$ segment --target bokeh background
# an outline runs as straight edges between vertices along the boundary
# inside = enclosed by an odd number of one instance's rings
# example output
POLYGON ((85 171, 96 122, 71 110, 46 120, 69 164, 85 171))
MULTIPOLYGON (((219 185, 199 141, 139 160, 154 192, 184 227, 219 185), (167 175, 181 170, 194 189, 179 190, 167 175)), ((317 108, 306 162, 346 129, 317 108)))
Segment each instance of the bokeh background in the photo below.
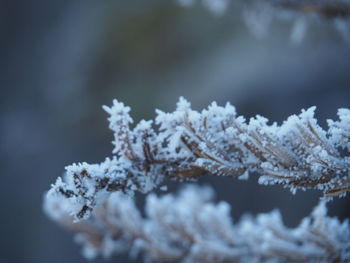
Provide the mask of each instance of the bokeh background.
MULTIPOLYGON (((229 101, 236 106, 239 114, 249 117, 260 114, 280 123, 288 116, 312 105, 318 106, 317 115, 321 125, 326 127, 326 118, 336 118, 336 108, 350 107, 350 44, 344 41, 327 22, 311 24, 304 40, 298 46, 290 42, 290 24, 286 22, 274 22, 267 35, 261 39, 254 37, 244 25, 240 9, 229 10, 224 16, 215 16, 199 5, 183 9, 174 0, 120 1, 106 1, 74 0, 70 1, 13 0, 0 2, 0 168, 1 172, 0 263, 26 263, 86 262, 70 234, 49 220, 42 212, 42 197, 56 177, 61 175, 66 165, 79 161, 98 162, 111 155, 112 134, 107 127, 106 115, 100 107, 104 104, 110 105, 114 97, 132 106, 132 115, 136 120, 154 118, 154 108, 172 111, 179 96, 184 96, 192 102, 193 108, 200 110, 214 100, 221 104, 229 101)), ((254 179, 243 181, 208 176, 200 180, 199 184, 210 184, 216 189, 218 200, 226 200, 232 204, 232 216, 236 222, 244 212, 266 212, 278 207, 284 216, 287 225, 294 226, 316 205, 320 193, 312 191, 304 192, 293 195, 280 187, 259 186, 254 179)), ((330 213, 343 219, 349 216, 349 197, 329 203, 330 213)), ((93 262, 129 262, 125 255, 106 260, 97 259, 93 262)), ((169 182, 171 190, 179 187, 177 183, 169 182)))

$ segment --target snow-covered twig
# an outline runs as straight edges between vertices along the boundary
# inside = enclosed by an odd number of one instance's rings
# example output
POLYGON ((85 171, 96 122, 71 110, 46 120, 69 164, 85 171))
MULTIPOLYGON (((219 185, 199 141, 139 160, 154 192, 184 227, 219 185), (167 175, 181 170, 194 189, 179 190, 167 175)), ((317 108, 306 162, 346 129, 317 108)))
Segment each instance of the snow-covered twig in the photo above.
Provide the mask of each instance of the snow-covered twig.
POLYGON ((303 111, 298 115, 291 116, 281 125, 269 124, 267 119, 259 115, 246 121, 244 117, 237 115, 234 107, 228 103, 225 107, 218 106, 215 102, 200 112, 191 109, 189 102, 181 97, 175 111, 169 114, 158 110, 154 128, 153 121, 141 121, 133 130, 128 125, 133 122, 129 115, 130 108, 115 99, 112 107, 103 107, 109 114, 110 127, 115 133, 113 157, 99 164, 76 164, 66 167, 65 178, 59 178, 48 193, 48 198, 62 198, 68 201, 66 208, 77 220, 88 218, 94 208, 105 202, 114 191, 132 194, 135 190, 147 193, 160 184, 166 178, 181 180, 194 179, 207 174, 247 179, 252 174, 260 174, 259 183, 267 185, 279 184, 289 188, 294 192, 298 189, 319 189, 327 196, 344 195, 350 188, 350 157, 341 152, 341 148, 350 150, 350 110, 341 108, 338 112, 340 121, 328 121, 329 127, 327 131, 319 126, 314 116, 315 106, 303 111))
POLYGON ((347 221, 341 223, 338 219, 328 217, 325 203, 321 202, 314 210, 310 216, 303 219, 299 226, 293 229, 287 228, 283 223, 279 211, 275 210, 266 214, 259 214, 255 217, 246 215, 237 223, 233 224, 230 214, 230 207, 226 202, 212 203, 213 191, 207 187, 186 186, 177 196, 170 194, 159 197, 152 194, 147 197, 145 210, 146 218, 142 217, 135 205, 133 199, 118 192, 111 194, 104 204, 95 209, 88 220, 73 223, 73 218, 66 213, 66 200, 47 198, 45 202, 45 209, 49 216, 69 229, 76 233, 76 239, 83 247, 83 254, 88 258, 92 258, 98 255, 108 257, 112 254, 129 252, 130 257, 135 257, 141 254, 146 262, 185 262, 189 263, 238 262, 325 262, 350 262, 350 229, 347 221))

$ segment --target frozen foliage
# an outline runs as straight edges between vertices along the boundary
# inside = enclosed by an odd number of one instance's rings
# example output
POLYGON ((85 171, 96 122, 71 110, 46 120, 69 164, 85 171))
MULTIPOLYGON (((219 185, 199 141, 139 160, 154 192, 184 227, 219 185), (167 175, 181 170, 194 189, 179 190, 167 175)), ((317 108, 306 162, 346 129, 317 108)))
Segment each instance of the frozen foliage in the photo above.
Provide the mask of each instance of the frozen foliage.
POLYGON ((290 38, 292 42, 297 43, 301 41, 305 34, 309 21, 314 21, 320 18, 324 18, 332 22, 338 31, 345 39, 350 41, 350 0, 263 0, 265 1, 257 0, 240 1, 226 0, 177 0, 180 5, 187 6, 193 5, 197 2, 201 2, 208 10, 217 15, 223 15, 232 6, 237 9, 237 3, 244 5, 243 12, 244 20, 253 33, 258 37, 265 35, 272 20, 277 19, 288 20, 293 22, 290 38))
MULTIPOLYGON (((67 166, 63 178, 58 178, 44 198, 44 209, 50 218, 76 233, 76 241, 82 245, 84 257, 91 258, 100 255, 107 257, 115 253, 129 252, 130 258, 142 256, 145 262, 266 262, 270 263, 285 262, 350 262, 350 229, 347 221, 342 223, 326 215, 325 201, 321 201, 310 216, 303 219, 298 227, 292 230, 283 225, 279 211, 253 216, 244 216, 236 225, 232 222, 229 205, 225 202, 213 203, 213 192, 210 188, 186 187, 176 196, 169 194, 159 198, 152 193, 147 197, 144 217, 138 210, 132 198, 134 191, 146 193, 158 186, 167 178, 182 180, 194 179, 207 174, 248 179, 250 175, 258 176, 261 184, 282 184, 294 192, 298 189, 320 189, 326 196, 343 195, 350 189, 349 165, 350 135, 350 109, 338 109, 339 121, 328 120, 329 130, 324 130, 318 124, 314 116, 315 106, 303 111, 298 115, 292 115, 279 126, 275 123, 269 124, 267 119, 259 115, 249 120, 237 115, 234 107, 228 103, 223 108, 214 102, 207 108, 199 112, 191 109, 189 102, 180 97, 175 112, 167 113, 158 110, 154 121, 141 121, 133 129, 129 127, 133 121, 129 114, 130 108, 114 99, 112 107, 103 106, 109 115, 110 129, 114 131, 113 156, 100 164, 81 163, 67 166)), ((159 189, 167 189, 164 185, 159 189)))
POLYGON ((89 259, 102 254, 105 258, 115 253, 129 252, 130 257, 142 256, 145 262, 186 262, 190 263, 235 262, 267 262, 271 263, 288 262, 350 262, 350 229, 347 221, 342 223, 338 220, 327 216, 325 203, 321 202, 314 210, 310 216, 303 219, 299 226, 293 229, 288 228, 283 224, 280 213, 276 210, 266 214, 260 214, 255 217, 249 216, 243 216, 239 222, 234 224, 230 215, 230 207, 226 202, 212 203, 213 191, 209 188, 200 188, 192 186, 187 186, 176 196, 169 194, 159 197, 151 194, 146 198, 145 217, 141 216, 131 198, 118 192, 113 193, 105 200, 104 204, 95 209, 89 219, 74 223, 72 217, 66 212, 66 202, 57 202, 57 199, 49 198, 45 199, 45 210, 54 220, 76 233, 76 241, 83 246, 83 255, 89 259))
POLYGON ((259 176, 259 183, 266 185, 280 184, 294 192, 298 189, 319 189, 325 196, 344 195, 350 188, 350 158, 342 148, 350 149, 350 110, 341 108, 338 113, 340 121, 329 121, 329 131, 324 130, 318 124, 314 116, 315 106, 303 111, 298 115, 292 115, 279 126, 275 123, 269 124, 267 119, 258 115, 248 121, 243 117, 237 115, 234 107, 228 103, 223 108, 214 102, 206 109, 199 112, 191 109, 189 102, 181 97, 175 111, 169 114, 158 110, 155 121, 142 121, 132 129, 128 125, 133 122, 129 115, 130 108, 115 100, 112 107, 103 106, 110 116, 109 121, 115 136, 114 143, 113 158, 108 158, 100 164, 79 163, 68 166, 63 178, 59 178, 47 194, 47 198, 63 204, 60 207, 77 219, 87 219, 93 210, 106 202, 113 192, 122 192, 131 195, 136 190, 145 194, 162 183, 165 177, 180 180, 194 179, 207 174, 248 179, 249 175, 259 176))

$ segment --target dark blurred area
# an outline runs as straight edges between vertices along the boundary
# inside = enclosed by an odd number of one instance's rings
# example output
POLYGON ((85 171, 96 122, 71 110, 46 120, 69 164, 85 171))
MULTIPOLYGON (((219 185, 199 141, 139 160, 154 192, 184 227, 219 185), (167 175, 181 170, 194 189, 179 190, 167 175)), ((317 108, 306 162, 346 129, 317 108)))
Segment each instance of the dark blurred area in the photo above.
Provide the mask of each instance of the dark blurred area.
MULTIPOLYGON (((0 2, 0 81, 1 87, 0 106, 1 214, 0 263, 33 262, 86 262, 72 238, 72 234, 65 231, 47 218, 42 211, 42 195, 63 171, 65 166, 74 162, 84 161, 92 163, 99 162, 111 154, 112 133, 108 129, 107 116, 100 107, 104 104, 110 105, 114 97, 132 107, 132 115, 136 120, 154 118, 154 108, 172 111, 179 96, 183 96, 192 102, 193 108, 200 110, 214 100, 221 104, 228 101, 237 107, 238 113, 248 117, 260 114, 280 123, 290 115, 315 104, 320 124, 326 128, 326 118, 336 118, 337 108, 350 106, 350 45, 329 28, 313 30, 312 24, 304 41, 296 46, 290 43, 288 33, 291 25, 275 22, 266 38, 256 39, 246 28, 241 18, 240 10, 230 10, 222 17, 215 16, 200 6, 181 8, 173 1, 152 0, 144 1, 71 1, 15 0, 0 2)), ((210 184, 216 189, 218 199, 232 203, 232 214, 235 222, 245 212, 258 213, 280 208, 287 225, 294 226, 316 206, 320 193, 315 191, 299 192, 295 195, 280 187, 259 186, 254 178, 244 181, 209 176, 200 180, 199 184, 210 184)), ((335 200, 329 204, 330 213, 342 219, 349 217, 349 197, 335 200)), ((127 262, 127 257, 116 257, 109 260, 98 259, 93 262, 127 262)), ((178 183, 169 182, 171 190, 178 188, 178 183)))

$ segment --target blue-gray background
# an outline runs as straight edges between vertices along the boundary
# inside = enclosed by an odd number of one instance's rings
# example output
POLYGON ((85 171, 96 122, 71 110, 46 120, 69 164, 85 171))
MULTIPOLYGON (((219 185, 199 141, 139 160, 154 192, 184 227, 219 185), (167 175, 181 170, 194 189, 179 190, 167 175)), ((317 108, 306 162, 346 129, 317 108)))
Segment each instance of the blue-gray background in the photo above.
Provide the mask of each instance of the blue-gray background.
MULTIPOLYGON (((72 235, 47 219, 42 212, 42 196, 56 177, 62 174, 64 166, 77 161, 98 162, 110 155, 112 135, 107 126, 106 115, 101 108, 101 104, 110 104, 115 97, 133 107, 132 115, 136 120, 154 118, 154 108, 172 111, 179 96, 184 96, 190 100, 194 108, 199 110, 215 99, 219 104, 229 101, 236 106, 239 113, 248 117, 260 114, 279 122, 303 108, 316 105, 321 125, 325 126, 325 118, 336 118, 337 107, 350 107, 350 44, 343 41, 330 26, 311 25, 304 41, 298 47, 289 42, 290 23, 275 22, 265 38, 258 40, 244 27, 239 10, 233 10, 223 17, 216 17, 200 6, 183 10, 172 1, 157 0, 139 1, 83 1, 5 0, 0 3, 0 167, 1 176, 0 263, 26 262, 30 263, 87 262, 80 256, 79 248, 72 240, 72 235)), ((201 183, 210 183, 216 190, 218 198, 232 203, 232 214, 236 222, 244 212, 266 212, 276 207, 280 208, 288 225, 295 226, 300 219, 311 211, 320 194, 312 191, 293 195, 280 187, 260 187, 254 179, 246 182, 224 178, 202 178, 201 183)), ((349 197, 336 200, 329 205, 332 214, 344 218, 348 217, 349 197)), ((107 262, 127 262, 127 257, 116 257, 107 262)), ((98 258, 95 262, 105 262, 98 258)))

